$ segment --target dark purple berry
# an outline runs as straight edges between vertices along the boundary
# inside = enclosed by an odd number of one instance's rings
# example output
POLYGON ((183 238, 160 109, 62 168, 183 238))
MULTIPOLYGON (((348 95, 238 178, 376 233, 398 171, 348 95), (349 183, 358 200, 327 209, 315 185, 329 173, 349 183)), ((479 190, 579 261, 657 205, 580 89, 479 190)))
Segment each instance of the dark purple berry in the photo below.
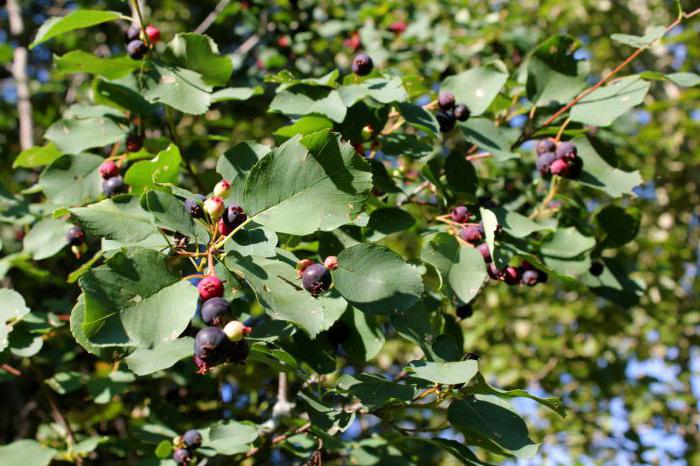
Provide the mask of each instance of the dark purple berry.
POLYGON ((541 176, 545 177, 551 174, 550 169, 550 165, 556 160, 556 156, 554 152, 547 152, 540 154, 537 158, 536 163, 536 167, 541 176))
POLYGON ((148 50, 147 46, 141 39, 137 39, 129 42, 127 46, 127 54, 133 59, 137 60, 141 60, 144 56, 148 50))
POLYGON ((541 139, 537 145, 536 150, 537 154, 539 155, 550 152, 555 152, 556 148, 556 144, 553 139, 549 138, 545 139, 541 139))
POLYGON ((230 304, 226 299, 219 297, 214 297, 204 302, 201 307, 201 316, 203 321, 208 325, 219 326, 225 324, 230 318, 231 309, 230 308, 230 304))
POLYGON ((458 223, 465 223, 469 221, 471 215, 467 207, 461 205, 455 207, 452 211, 450 215, 451 220, 458 223))
POLYGON ((302 276, 302 284, 305 290, 306 290, 314 296, 317 296, 326 291, 330 286, 332 282, 331 272, 326 267, 321 264, 315 263, 304 269, 302 276))
POLYGON ((515 285, 520 283, 521 273, 518 268, 512 266, 508 266, 505 270, 503 274, 503 280, 509 285, 515 285))
POLYGON ((439 125, 440 131, 444 133, 451 131, 454 127, 456 122, 453 112, 438 111, 435 115, 439 125))
POLYGON ((372 71, 373 67, 373 62, 371 58, 368 54, 364 53, 358 53, 354 58, 352 62, 352 72, 360 76, 364 76, 368 74, 372 71))
POLYGON ((494 263, 489 263, 487 267, 487 272, 490 278, 494 280, 498 280, 500 279, 502 275, 500 271, 494 263))
POLYGON ((204 214, 202 204, 198 199, 186 199, 184 203, 185 209, 191 217, 196 218, 203 218, 204 214))
POLYGON ((103 193, 107 196, 113 196, 113 195, 125 192, 127 188, 124 182, 123 177, 119 176, 116 176, 103 181, 102 186, 103 193))
POLYGON ((140 38, 141 28, 137 25, 133 24, 125 30, 125 38, 127 43, 140 38))
POLYGON ((452 110, 455 105, 455 95, 448 91, 440 91, 438 98, 438 104, 440 109, 444 111, 452 110))
POLYGON ((492 261, 492 257, 487 243, 481 243, 477 248, 486 263, 491 263, 492 261))
POLYGON ((475 244, 483 240, 483 235, 478 226, 471 225, 463 228, 460 232, 460 237, 465 241, 472 244, 475 244))
POLYGON ((131 134, 127 136, 126 143, 126 148, 128 152, 137 152, 143 147, 144 137, 141 135, 135 134, 131 134))
POLYGON ((598 261, 593 261, 589 269, 590 273, 595 276, 599 276, 603 273, 604 269, 604 265, 602 262, 598 261))
POLYGON ((195 449, 199 448, 202 444, 202 437, 201 433, 197 430, 192 429, 185 432, 182 437, 184 444, 190 449, 195 449))
POLYGON ((537 270, 526 270, 522 273, 521 280, 521 284, 529 286, 535 286, 539 281, 539 274, 537 270))
POLYGON ((69 245, 74 246, 79 246, 83 244, 85 239, 85 234, 83 230, 78 226, 72 226, 66 233, 65 237, 69 245))
POLYGON ((576 146, 572 143, 567 141, 568 142, 562 142, 558 144, 555 152, 558 159, 564 159, 568 161, 571 161, 576 158, 577 154, 577 150, 576 146))
POLYGON ((232 229, 234 229, 241 225, 245 221, 247 220, 247 216, 241 207, 235 204, 231 204, 233 205, 228 206, 222 216, 222 219, 226 226, 232 229))
POLYGON ((462 121, 467 121, 469 118, 471 114, 470 110, 467 105, 463 104, 457 104, 454 109, 454 115, 457 120, 462 121))
POLYGON ((193 457, 191 451, 185 448, 179 448, 174 451, 172 458, 173 460, 178 466, 187 465, 191 462, 193 457))
POLYGON ((223 330, 217 327, 206 327, 198 332, 195 338, 194 351, 195 361, 199 367, 199 371, 205 373, 212 367, 222 363, 226 360, 227 347, 230 343, 223 330))
POLYGON ((456 315, 460 318, 462 319, 466 319, 472 316, 473 314, 473 310, 471 306, 467 304, 457 307, 456 311, 456 315))

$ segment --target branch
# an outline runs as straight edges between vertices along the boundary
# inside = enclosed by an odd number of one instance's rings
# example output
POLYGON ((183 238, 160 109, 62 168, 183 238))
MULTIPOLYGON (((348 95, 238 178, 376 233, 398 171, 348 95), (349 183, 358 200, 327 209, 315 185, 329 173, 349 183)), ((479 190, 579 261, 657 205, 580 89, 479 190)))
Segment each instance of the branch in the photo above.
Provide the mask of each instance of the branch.
MULTIPOLYGON (((269 444, 271 446, 275 445, 284 441, 291 436, 307 432, 312 426, 310 421, 299 428, 293 431, 274 437, 269 444)), ((245 456, 249 458, 255 455, 261 451, 264 447, 264 444, 259 447, 255 447, 246 452, 245 456)))
POLYGON ((205 32, 216 20, 218 16, 223 10, 230 2, 232 0, 221 0, 212 11, 199 25, 194 31, 194 33, 201 34, 205 32))
MULTIPOLYGON (((12 71, 13 76, 16 82, 17 92, 17 105, 19 124, 19 140, 21 149, 26 150, 32 147, 34 138, 33 129, 32 106, 31 108, 30 94, 26 69, 27 71, 28 52, 24 46, 17 46, 14 51, 12 71)), ((21 10, 16 0, 7 0, 7 10, 11 33, 14 37, 18 38, 24 30, 24 24, 21 15, 21 10)))

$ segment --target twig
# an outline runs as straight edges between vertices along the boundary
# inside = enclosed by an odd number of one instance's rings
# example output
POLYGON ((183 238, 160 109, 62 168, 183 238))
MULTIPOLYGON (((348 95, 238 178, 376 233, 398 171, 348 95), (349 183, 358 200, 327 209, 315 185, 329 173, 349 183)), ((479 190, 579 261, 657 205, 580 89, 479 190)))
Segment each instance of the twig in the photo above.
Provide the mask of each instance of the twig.
POLYGON ((556 142, 560 141, 562 135, 571 120, 571 118, 567 118, 563 123, 559 129, 556 135, 555 140, 556 142))
MULTIPOLYGON (((26 70, 27 70, 28 55, 27 50, 24 46, 17 46, 14 51, 12 71, 13 76, 16 83, 17 93, 17 105, 19 124, 19 139, 21 150, 27 150, 33 146, 34 135, 33 128, 32 108, 30 98, 30 94, 26 70)), ((19 5, 17 0, 7 0, 7 10, 11 34, 18 39, 24 30, 24 25, 19 5)))
POLYGON ((197 27, 194 31, 194 33, 203 34, 216 20, 218 16, 223 10, 230 2, 232 0, 221 0, 216 6, 202 22, 197 27))
POLYGON ((17 377, 23 376, 22 372, 15 368, 7 364, 2 364, 1 366, 0 364, 0 369, 1 369, 7 372, 12 375, 16 376, 17 377))
POLYGON ((478 160, 491 157, 494 155, 490 153, 478 153, 480 154, 469 155, 465 158, 469 161, 478 160))
MULTIPOLYGON (((275 437, 271 440, 270 445, 275 445, 284 441, 291 436, 299 434, 304 433, 311 429, 312 424, 309 422, 295 430, 275 437)), ((251 448, 245 455, 247 457, 251 457, 255 455, 260 452, 263 446, 251 448)))
POLYGON ((553 200, 557 193, 561 179, 560 177, 555 175, 552 179, 549 191, 546 197, 542 201, 533 211, 528 218, 531 219, 535 219, 543 209, 545 209, 549 203, 553 200))
POLYGON ((142 30, 144 39, 147 45, 150 46, 151 44, 147 33, 145 29, 146 26, 144 21, 140 2, 143 0, 131 0, 132 10, 135 11, 139 21, 141 30, 142 30))

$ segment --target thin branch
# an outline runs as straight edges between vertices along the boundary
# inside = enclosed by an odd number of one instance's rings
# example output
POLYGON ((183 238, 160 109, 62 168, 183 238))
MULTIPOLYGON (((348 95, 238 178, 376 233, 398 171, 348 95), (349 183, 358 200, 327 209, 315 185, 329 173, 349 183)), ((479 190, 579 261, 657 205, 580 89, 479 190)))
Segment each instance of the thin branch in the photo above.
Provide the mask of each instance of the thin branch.
MULTIPOLYGON (((17 105, 19 124, 19 139, 21 150, 27 150, 33 146, 34 134, 31 101, 27 73, 28 52, 24 46, 17 46, 14 51, 12 72, 17 88, 17 105)), ((17 0, 7 0, 7 10, 11 34, 17 38, 24 32, 24 25, 19 5, 17 0)))
MULTIPOLYGON (((268 445, 273 446, 286 440, 290 437, 294 435, 300 434, 306 432, 312 428, 312 424, 310 422, 305 424, 297 429, 293 431, 274 437, 268 445)), ((251 457, 257 454, 263 449, 264 445, 259 446, 261 447, 256 447, 252 448, 246 452, 245 457, 251 457)))
POLYGON ((203 34, 216 20, 218 16, 230 2, 232 0, 221 0, 205 19, 200 23, 194 31, 194 33, 203 34))

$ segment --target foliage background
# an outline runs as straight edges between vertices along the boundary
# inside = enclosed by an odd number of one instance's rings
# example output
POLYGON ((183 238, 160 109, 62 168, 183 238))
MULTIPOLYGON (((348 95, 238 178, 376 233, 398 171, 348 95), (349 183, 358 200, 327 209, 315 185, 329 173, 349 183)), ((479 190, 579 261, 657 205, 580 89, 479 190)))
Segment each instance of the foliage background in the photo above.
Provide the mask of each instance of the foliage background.
MULTIPOLYGON (((528 464, 700 464, 700 318, 698 270, 700 266, 698 191, 700 149, 697 136, 700 126, 699 89, 656 83, 642 106, 620 118, 613 127, 621 139, 618 154, 623 164, 639 169, 647 183, 637 190, 642 221, 640 236, 618 253, 636 263, 647 288, 639 304, 623 309, 587 293, 563 290, 551 285, 524 290, 490 286, 475 305, 475 316, 463 323, 466 350, 480 352, 482 369, 499 387, 529 387, 534 393, 561 396, 572 411, 565 420, 543 411, 527 399, 516 403, 543 444, 540 456, 528 464)), ((335 68, 347 69, 354 52, 343 42, 357 29, 364 42, 380 36, 386 53, 374 58, 382 67, 424 76, 429 84, 498 55, 513 69, 524 53, 549 35, 566 32, 582 41, 581 53, 590 57, 595 77, 621 62, 631 50, 608 39, 612 33, 642 34, 649 26, 670 24, 675 14, 673 1, 577 1, 378 1, 298 2, 302 11, 293 13, 288 2, 230 2, 208 31, 224 53, 235 55, 234 86, 262 85, 265 74, 282 69, 318 77, 335 68), (384 32, 390 23, 405 18, 410 28, 399 40, 384 32), (294 37, 291 56, 279 50, 277 39, 284 34, 294 37), (243 54, 241 44, 253 36, 259 39, 243 54)), ((110 386, 107 404, 84 404, 103 393, 100 384, 59 397, 60 408, 82 432, 117 432, 115 438, 99 448, 111 453, 115 465, 129 452, 128 422, 149 416, 136 400, 148 399, 150 409, 172 408, 173 423, 179 418, 210 420, 228 416, 264 419, 276 389, 274 373, 257 374, 251 364, 240 379, 192 382, 186 369, 154 383, 126 383, 110 386), (257 391, 251 381, 262 377, 270 383, 257 391)), ((181 150, 203 174, 206 185, 215 181, 214 160, 234 141, 249 139, 267 141, 285 118, 264 112, 272 96, 269 92, 262 96, 218 107, 202 118, 185 116, 177 125, 182 140, 192 142, 181 150)), ((52 66, 50 56, 78 48, 109 53, 122 46, 119 28, 105 26, 72 33, 30 51, 30 88, 37 139, 68 105, 84 98, 91 83, 82 76, 61 76, 52 66)), ((61 428, 51 422, 50 408, 34 380, 0 372, 0 444, 27 437, 52 438, 61 428)), ((68 252, 44 261, 3 270, 3 286, 18 289, 31 309, 66 314, 78 292, 62 279, 78 265, 68 252)), ((11 169, 18 152, 16 86, 7 69, 0 69, 0 181, 4 191, 18 192, 36 181, 37 171, 11 169)), ((642 54, 627 70, 700 71, 700 21, 677 26, 661 44, 642 54)), ((69 369, 104 377, 112 369, 83 353, 63 326, 46 338, 43 352, 18 366, 41 379, 69 369)), ((218 2, 147 1, 146 14, 166 37, 196 28, 218 2)), ((26 32, 18 39, 25 45, 46 17, 78 7, 127 11, 124 1, 77 2, 22 1, 26 32)), ((517 190, 526 182, 503 169, 481 167, 496 181, 492 189, 517 190)), ((4 256, 21 250, 20 227, 4 223, 0 228, 4 256)), ((14 40, 8 33, 5 9, 0 10, 0 64, 9 65, 14 40)), ((387 371, 407 347, 387 344, 374 364, 387 371)), ((356 425, 346 435, 373 427, 356 425)), ((291 461, 279 452, 274 464, 291 461)), ((396 246, 409 251, 413 246, 409 240, 396 246)), ((149 136, 158 137, 163 128, 151 128, 149 136)), ((523 122, 516 116, 509 123, 516 127, 523 122)))

